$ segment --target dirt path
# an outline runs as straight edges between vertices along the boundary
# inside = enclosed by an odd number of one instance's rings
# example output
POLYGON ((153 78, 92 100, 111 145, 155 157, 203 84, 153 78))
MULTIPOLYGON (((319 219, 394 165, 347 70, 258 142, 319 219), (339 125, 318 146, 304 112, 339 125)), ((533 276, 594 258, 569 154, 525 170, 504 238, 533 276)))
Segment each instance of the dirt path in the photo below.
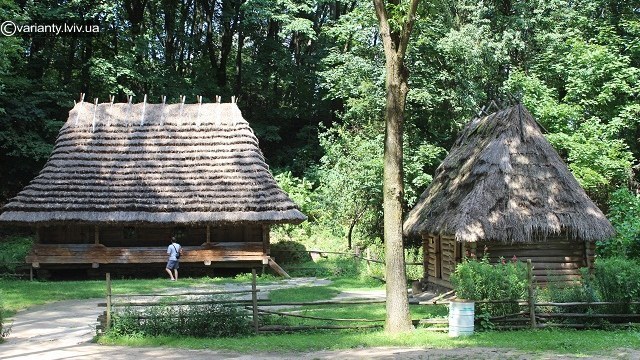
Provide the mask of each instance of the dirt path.
MULTIPOLYGON (((96 306, 105 299, 62 301, 32 308, 18 313, 13 318, 12 331, 6 342, 0 345, 0 359, 22 360, 29 359, 47 360, 68 359, 108 359, 113 360, 139 358, 171 359, 180 358, 188 358, 193 360, 216 359, 301 359, 305 360, 320 359, 516 359, 575 359, 576 357, 553 354, 529 354, 522 352, 502 349, 482 348, 465 348, 448 350, 419 348, 380 348, 352 349, 337 351, 319 351, 303 353, 254 353, 244 354, 219 350, 195 350, 160 348, 135 348, 97 345, 91 342, 95 333, 96 318, 103 309, 96 306)), ((594 357, 598 359, 639 359, 640 351, 626 349, 620 352, 594 357)), ((270 289, 297 286, 301 283, 311 284, 315 282, 303 279, 297 282, 291 281, 269 287, 270 289)))

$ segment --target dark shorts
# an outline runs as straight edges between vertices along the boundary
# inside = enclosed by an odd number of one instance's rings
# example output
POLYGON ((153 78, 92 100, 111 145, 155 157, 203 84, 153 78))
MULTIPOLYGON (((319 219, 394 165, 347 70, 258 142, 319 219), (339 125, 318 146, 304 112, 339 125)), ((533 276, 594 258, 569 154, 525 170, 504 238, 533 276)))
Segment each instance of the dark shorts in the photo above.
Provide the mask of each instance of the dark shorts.
POLYGON ((175 260, 169 260, 167 263, 166 268, 171 270, 178 269, 179 269, 179 261, 175 260))

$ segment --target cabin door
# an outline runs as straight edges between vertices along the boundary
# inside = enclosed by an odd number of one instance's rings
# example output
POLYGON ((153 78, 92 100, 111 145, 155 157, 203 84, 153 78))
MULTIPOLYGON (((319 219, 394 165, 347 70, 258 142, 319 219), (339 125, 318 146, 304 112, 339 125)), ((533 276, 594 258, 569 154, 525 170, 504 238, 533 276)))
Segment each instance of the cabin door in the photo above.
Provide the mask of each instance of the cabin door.
POLYGON ((438 279, 442 279, 442 240, 440 236, 436 236, 434 240, 435 240, 435 249, 434 253, 435 257, 435 268, 434 266, 435 274, 435 278, 438 279))

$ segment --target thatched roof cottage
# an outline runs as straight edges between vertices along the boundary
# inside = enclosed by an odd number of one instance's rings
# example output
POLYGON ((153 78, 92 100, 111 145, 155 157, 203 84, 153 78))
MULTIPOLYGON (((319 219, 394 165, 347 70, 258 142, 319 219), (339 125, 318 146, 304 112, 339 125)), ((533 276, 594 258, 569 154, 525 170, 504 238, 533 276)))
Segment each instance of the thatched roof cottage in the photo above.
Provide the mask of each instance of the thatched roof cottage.
POLYGON ((539 280, 545 281, 549 275, 562 275, 564 279, 578 278, 579 267, 592 266, 596 240, 604 240, 614 235, 614 229, 602 212, 589 198, 557 153, 543 135, 539 125, 523 105, 518 104, 492 114, 472 120, 461 133, 447 156, 437 170, 433 181, 407 216, 404 225, 404 234, 423 237, 425 276, 426 281, 449 287, 449 277, 464 255, 482 257, 486 246, 490 258, 495 261, 501 257, 509 260, 514 256, 521 259, 532 258, 535 273, 539 280))
POLYGON ((177 233, 186 251, 180 262, 224 265, 231 261, 236 265, 275 264, 269 256, 269 225, 284 223, 300 223, 306 219, 297 206, 277 185, 258 146, 258 140, 235 103, 175 104, 90 103, 80 102, 70 111, 68 120, 60 131, 50 158, 38 176, 4 207, 0 219, 0 223, 32 226, 37 228, 39 241, 26 261, 37 267, 47 264, 83 264, 96 267, 106 264, 156 263, 166 261, 166 246, 171 235, 177 233))

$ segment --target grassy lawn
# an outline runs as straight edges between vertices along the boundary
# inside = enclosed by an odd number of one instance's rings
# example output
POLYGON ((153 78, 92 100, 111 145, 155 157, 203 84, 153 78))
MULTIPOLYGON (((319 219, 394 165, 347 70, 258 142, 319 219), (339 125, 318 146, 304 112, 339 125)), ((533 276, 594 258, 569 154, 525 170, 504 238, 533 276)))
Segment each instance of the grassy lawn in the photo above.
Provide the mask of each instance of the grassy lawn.
MULTIPOLYGON (((419 328, 409 334, 395 336, 387 334, 380 330, 363 330, 321 331, 256 335, 234 338, 202 338, 159 336, 102 336, 97 340, 101 344, 135 346, 163 346, 196 349, 216 349, 249 352, 271 351, 276 352, 296 352, 328 349, 332 350, 365 347, 387 346, 394 347, 423 347, 444 349, 463 347, 490 347, 512 349, 536 353, 548 351, 561 354, 591 355, 618 348, 640 348, 640 330, 615 331, 591 330, 586 331, 566 330, 513 331, 509 332, 482 332, 466 338, 449 338, 446 333, 436 333, 419 328)), ((59 300, 93 298, 103 297, 105 293, 105 281, 32 282, 15 280, 0 280, 0 297, 9 314, 24 308, 59 300)), ((346 290, 366 292, 382 289, 380 282, 352 279, 335 279, 330 285, 278 290, 270 292, 272 302, 297 302, 329 299, 346 290)), ((250 277, 245 275, 234 279, 209 278, 195 279, 186 278, 176 282, 170 282, 165 279, 137 280, 113 280, 114 293, 152 293, 162 289, 221 284, 231 282, 249 284, 250 277)), ((383 319, 385 315, 384 304, 364 304, 359 305, 299 307, 290 309, 303 314, 321 317, 383 319)), ((411 305, 411 312, 414 319, 446 316, 446 307, 411 305)), ((308 319, 287 319, 277 323, 312 325, 326 322, 308 319)), ((274 282, 274 277, 259 278, 259 283, 274 282)))
MULTIPOLYGON (((5 279, 0 279, 0 302, 4 308, 5 316, 10 316, 21 310, 34 306, 56 301, 76 299, 101 298, 106 296, 105 280, 79 281, 32 281, 5 279)), ((114 294, 141 293, 153 293, 163 289, 213 285, 233 282, 246 284, 250 289, 250 274, 237 276, 236 278, 200 278, 196 279, 182 278, 176 282, 171 282, 166 279, 112 280, 112 290, 114 294)), ((258 283, 274 281, 274 277, 270 276, 258 277, 258 283)))
POLYGON ((398 336, 387 335, 382 331, 332 331, 252 336, 241 338, 223 338, 213 339, 158 337, 121 337, 117 338, 106 336, 99 338, 98 342, 102 344, 134 346, 163 346, 196 349, 222 349, 243 352, 271 351, 277 352, 349 349, 349 348, 386 346, 393 347, 423 347, 444 349, 464 347, 493 347, 526 351, 535 353, 549 351, 562 354, 586 355, 621 348, 640 348, 640 331, 614 331, 592 330, 585 331, 567 330, 542 330, 532 331, 486 332, 463 338, 449 338, 447 334, 429 332, 422 329, 418 329, 409 334, 398 336))

